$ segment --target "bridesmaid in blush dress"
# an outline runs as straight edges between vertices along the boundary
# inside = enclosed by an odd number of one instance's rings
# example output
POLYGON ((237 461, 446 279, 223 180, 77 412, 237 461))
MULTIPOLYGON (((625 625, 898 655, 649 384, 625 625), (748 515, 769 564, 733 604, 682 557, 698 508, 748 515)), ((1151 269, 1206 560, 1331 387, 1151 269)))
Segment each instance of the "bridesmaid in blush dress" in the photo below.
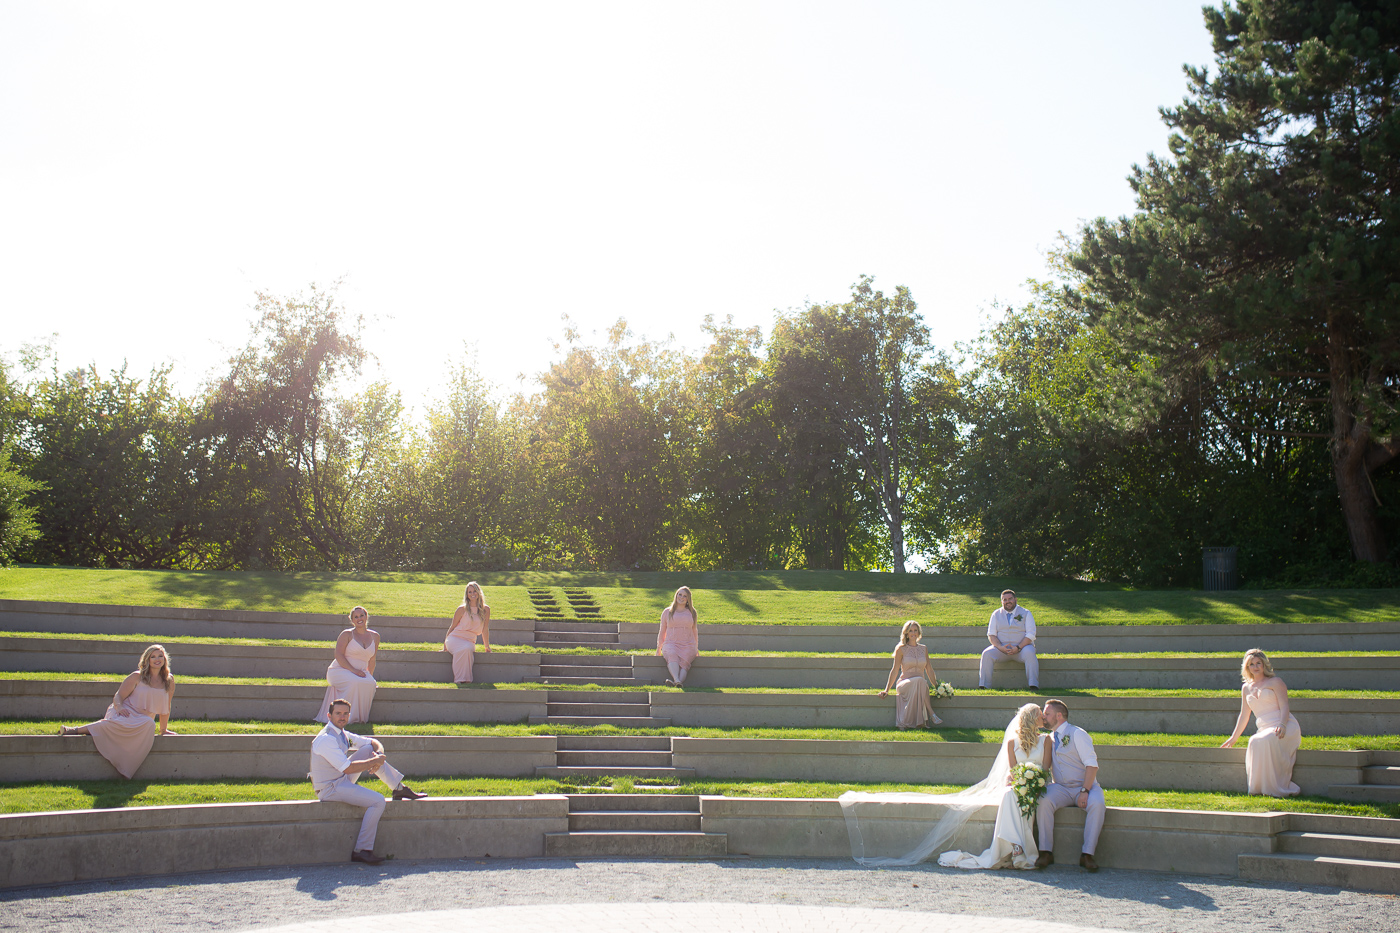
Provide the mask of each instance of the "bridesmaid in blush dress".
POLYGON ((476 640, 480 638, 485 652, 490 653, 489 636, 490 606, 484 602, 484 595, 479 584, 474 581, 466 585, 463 603, 457 607, 444 642, 444 650, 452 655, 454 683, 470 683, 473 679, 473 666, 476 640))
POLYGON ((167 726, 174 686, 168 655, 163 646, 156 644, 145 649, 139 660, 138 670, 127 676, 119 688, 103 719, 89 724, 77 727, 60 726, 60 735, 90 735, 99 753, 110 762, 123 777, 131 779, 153 747, 157 717, 161 735, 175 735, 167 726))
POLYGON ((337 699, 346 699, 351 703, 350 722, 367 722, 377 685, 373 676, 380 637, 379 633, 369 629, 367 610, 357 605, 350 613, 351 628, 342 632, 337 640, 334 659, 327 670, 328 687, 315 721, 327 723, 330 703, 337 699))
POLYGON ((893 654, 893 663, 886 687, 878 695, 885 698, 892 688, 896 690, 896 726, 901 729, 923 726, 930 722, 936 726, 943 722, 931 709, 930 688, 937 679, 929 661, 927 648, 920 643, 921 629, 916 621, 908 620, 902 628, 900 642, 893 654))
POLYGON ((1241 710, 1233 733, 1220 747, 1231 748, 1245 729, 1252 711, 1256 721, 1256 733, 1249 738, 1246 753, 1246 770, 1248 793, 1278 797, 1294 796, 1300 793, 1300 787, 1290 779, 1301 740, 1301 727, 1289 710, 1288 691, 1282 679, 1276 675, 1270 661, 1262 650, 1255 648, 1245 652, 1241 672, 1243 680, 1241 710))
POLYGON ((698 616, 692 601, 691 591, 682 585, 674 594, 672 604, 661 613, 657 644, 657 654, 665 659, 670 676, 665 683, 674 686, 682 686, 690 668, 698 655, 698 616))

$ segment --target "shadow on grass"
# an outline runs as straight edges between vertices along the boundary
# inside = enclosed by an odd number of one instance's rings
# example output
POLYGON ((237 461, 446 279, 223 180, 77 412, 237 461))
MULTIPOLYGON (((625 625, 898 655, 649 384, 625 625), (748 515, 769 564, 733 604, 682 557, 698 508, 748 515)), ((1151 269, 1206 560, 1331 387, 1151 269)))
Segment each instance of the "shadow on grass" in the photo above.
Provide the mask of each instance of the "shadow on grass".
POLYGON ((309 573, 287 574, 227 571, 223 572, 163 572, 152 575, 154 589, 170 597, 182 606, 213 608, 257 609, 272 601, 300 604, 327 590, 329 584, 364 578, 358 575, 327 573, 309 573))
POLYGON ((643 572, 603 571, 481 571, 470 573, 444 572, 307 572, 283 574, 255 572, 158 572, 156 588, 172 596, 204 602, 254 600, 270 594, 290 599, 303 599, 338 583, 359 582, 461 586, 474 579, 483 586, 599 588, 640 588, 671 592, 683 585, 703 589, 799 590, 812 591, 835 590, 894 593, 996 594, 1006 587, 1033 592, 1066 590, 1078 593, 1122 591, 1123 587, 1113 584, 1021 577, 998 577, 974 575, 837 571, 776 570, 772 571, 643 572))

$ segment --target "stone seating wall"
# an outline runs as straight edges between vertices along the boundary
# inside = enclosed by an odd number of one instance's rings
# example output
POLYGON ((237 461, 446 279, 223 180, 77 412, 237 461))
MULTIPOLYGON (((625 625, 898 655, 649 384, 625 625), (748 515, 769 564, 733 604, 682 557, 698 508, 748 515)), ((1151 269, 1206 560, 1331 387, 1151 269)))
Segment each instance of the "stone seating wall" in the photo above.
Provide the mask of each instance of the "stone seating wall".
MULTIPOLYGON (((928 742, 674 737, 669 738, 675 767, 693 769, 697 778, 729 781, 782 780, 863 783, 875 782, 972 784, 985 777, 993 745, 969 742, 928 742)), ((144 780, 305 780, 311 736, 258 734, 159 736, 139 775, 144 780)), ((397 768, 413 777, 458 775, 528 777, 556 764, 557 741, 555 736, 394 736, 382 738, 397 768)), ((1104 773, 1113 775, 1112 787, 1124 789, 1172 787, 1181 790, 1245 792, 1244 749, 1102 745, 1098 751, 1104 773)), ((118 777, 108 762, 95 753, 89 738, 47 736, 0 736, 0 782, 102 780, 118 777)), ((1294 777, 1306 794, 1323 794, 1332 785, 1361 784, 1367 766, 1400 766, 1400 751, 1300 751, 1294 777)))
MULTIPOLYGON (((295 802, 220 804, 0 815, 0 888, 206 870, 220 870, 343 861, 362 812, 343 803, 295 802), (141 838, 142 859, 129 858, 132 838, 141 838)), ((1278 813, 1216 813, 1109 807, 1098 854, 1102 862, 1116 868, 1235 875, 1243 858, 1274 853, 1282 834, 1299 832, 1400 837, 1400 821, 1278 813)), ((376 850, 399 859, 543 856, 545 833, 568 832, 568 798, 542 795, 529 797, 445 798, 387 804, 376 850)), ((706 797, 699 798, 702 832, 726 834, 729 855, 790 858, 849 858, 850 846, 839 804, 835 800, 706 797)), ((1057 815, 1054 849, 1057 860, 1072 865, 1082 840, 1082 812, 1068 808, 1057 815)), ((987 846, 996 814, 993 807, 975 813, 954 844, 976 852, 987 846)), ((890 817, 917 829, 919 804, 906 804, 890 817)))
MULTIPOLYGON (((1282 623, 1238 625, 1042 626, 1037 643, 1043 653, 1182 652, 1243 651, 1255 646, 1270 651, 1400 651, 1399 621, 1356 623, 1282 623)), ((240 638, 333 640, 347 625, 344 615, 116 606, 0 600, 0 629, 8 631, 240 638)), ((890 654, 898 642, 899 623, 858 626, 700 624, 701 650, 847 652, 890 654)), ((374 615, 370 623, 387 642, 441 642, 449 619, 374 615)), ((928 628, 924 641, 933 653, 978 655, 987 645, 984 623, 965 626, 928 628)), ((534 645, 534 621, 492 619, 492 642, 504 645, 534 645)), ((656 623, 617 623, 620 648, 655 649, 656 623)))
MULTIPOLYGON (((1056 689, 1237 689, 1240 680, 1237 658, 1064 658, 1048 655, 1041 658, 1041 687, 1056 689)), ((725 657, 702 654, 686 683, 693 687, 771 687, 823 689, 877 689, 885 683, 891 663, 885 658, 725 657)), ((333 652, 328 648, 265 646, 245 644, 170 644, 176 674, 199 676, 322 679, 333 652)), ((133 668, 143 646, 141 642, 22 637, 5 637, 0 643, 0 671, 127 674, 133 668)), ((1279 658, 1276 666, 1294 690, 1376 689, 1400 691, 1400 656, 1314 656, 1279 658)), ((383 681, 451 684, 451 658, 446 652, 396 649, 386 642, 378 653, 376 677, 383 681)), ((520 683, 540 681, 540 664, 561 661, 560 655, 478 651, 474 664, 475 683, 520 683)), ((957 689, 977 686, 978 657, 933 658, 934 670, 957 689)), ((662 658, 650 655, 625 659, 637 684, 661 686, 669 675, 662 658)), ((993 685, 1001 687, 1025 686, 1024 667, 1011 661, 996 664, 993 685)), ((585 656, 569 655, 561 658, 584 664, 585 656)))
MULTIPOLYGON (((869 694, 779 693, 719 693, 692 691, 649 693, 651 716, 668 719, 676 727, 885 728, 890 727, 892 700, 869 694)), ((546 715, 550 691, 538 689, 474 689, 415 687, 379 687, 371 718, 380 723, 457 722, 515 722, 546 715)), ((1066 696, 1073 722, 1090 731, 1226 734, 1232 727, 1240 704, 1233 698, 1112 697, 1066 696)), ((186 683, 176 688, 177 719, 307 721, 313 719, 325 692, 321 686, 186 683)), ((115 690, 116 682, 0 680, 0 718, 88 721, 99 717, 115 690)), ((1330 698, 1294 698, 1292 708, 1313 735, 1394 735, 1400 722, 1400 699, 1330 698)), ((1044 698, 1005 693, 939 700, 936 707, 948 728, 1002 729, 1017 706, 1044 698)), ((586 701, 586 690, 573 694, 586 701)))

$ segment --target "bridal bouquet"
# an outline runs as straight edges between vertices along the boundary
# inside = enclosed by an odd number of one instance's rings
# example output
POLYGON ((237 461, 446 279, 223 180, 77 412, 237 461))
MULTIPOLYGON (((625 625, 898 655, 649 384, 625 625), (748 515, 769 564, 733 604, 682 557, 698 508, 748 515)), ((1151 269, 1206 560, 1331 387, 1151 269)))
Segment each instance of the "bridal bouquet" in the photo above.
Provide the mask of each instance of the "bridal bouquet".
POLYGON ((1038 801, 1046 792, 1048 780, 1046 771, 1041 765, 1028 761, 1017 765, 1011 770, 1012 782, 1020 812, 1028 819, 1032 817, 1037 807, 1038 801))
POLYGON ((951 698, 955 696, 955 691, 951 684, 945 681, 940 680, 936 684, 933 695, 937 698, 951 698))

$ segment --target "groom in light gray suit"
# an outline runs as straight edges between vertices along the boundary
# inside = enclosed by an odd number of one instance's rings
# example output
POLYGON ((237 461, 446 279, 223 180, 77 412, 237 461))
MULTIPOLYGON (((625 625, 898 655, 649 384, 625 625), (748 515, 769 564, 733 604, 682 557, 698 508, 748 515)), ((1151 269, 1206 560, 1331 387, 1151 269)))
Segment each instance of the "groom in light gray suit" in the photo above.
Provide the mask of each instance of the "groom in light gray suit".
POLYGON ((1038 869, 1054 863, 1054 813, 1062 806, 1078 806, 1086 811, 1080 866, 1091 872, 1099 870, 1094 855, 1104 822, 1106 807, 1103 789, 1097 782, 1098 764, 1092 741, 1087 732, 1069 723, 1067 706, 1057 698, 1046 701, 1043 711, 1044 720, 1052 729, 1052 780, 1037 807, 1037 822, 1040 852, 1035 864, 1038 869))
POLYGON ((376 865, 384 860, 373 854, 379 820, 386 809, 386 799, 381 795, 356 783, 365 771, 372 773, 393 790, 393 800, 416 800, 428 796, 414 791, 404 782, 403 775, 387 762, 382 745, 378 740, 354 734, 346 729, 350 713, 350 701, 338 698, 330 704, 327 724, 313 741, 308 775, 319 800, 344 802, 365 809, 359 834, 351 856, 352 861, 376 865))

